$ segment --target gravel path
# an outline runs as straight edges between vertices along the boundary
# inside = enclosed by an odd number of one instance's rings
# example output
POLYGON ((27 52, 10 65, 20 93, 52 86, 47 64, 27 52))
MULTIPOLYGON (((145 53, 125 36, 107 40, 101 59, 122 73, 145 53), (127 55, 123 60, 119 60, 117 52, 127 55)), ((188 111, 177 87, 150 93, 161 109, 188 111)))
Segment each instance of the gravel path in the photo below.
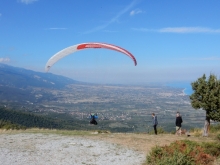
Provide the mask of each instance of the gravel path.
POLYGON ((63 165, 124 165, 135 165, 142 164, 145 160, 145 155, 136 151, 131 150, 115 144, 109 143, 102 141, 92 140, 76 136, 49 135, 41 134, 29 134, 24 133, 20 134, 0 134, 0 160, 2 165, 52 165, 56 164, 63 165))

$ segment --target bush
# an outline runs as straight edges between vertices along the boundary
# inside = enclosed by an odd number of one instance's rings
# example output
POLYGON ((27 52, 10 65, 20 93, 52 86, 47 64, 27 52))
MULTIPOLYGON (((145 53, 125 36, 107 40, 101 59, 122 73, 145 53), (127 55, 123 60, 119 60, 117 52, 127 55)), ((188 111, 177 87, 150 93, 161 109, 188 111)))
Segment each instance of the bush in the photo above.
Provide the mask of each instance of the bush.
POLYGON ((162 127, 158 127, 157 131, 160 135, 161 134, 165 133, 164 129, 162 127))
POLYGON ((153 148, 149 155, 147 157, 147 163, 151 165, 168 165, 166 164, 173 165, 207 165, 213 163, 214 159, 214 158, 211 154, 206 153, 204 148, 195 142, 194 142, 186 140, 182 141, 177 141, 173 143, 172 143, 168 146, 161 147, 155 146, 157 147, 153 148))
POLYGON ((196 137, 198 137, 202 135, 202 129, 200 128, 193 128, 189 131, 196 137))
POLYGON ((110 133, 110 131, 104 130, 98 130, 98 133, 110 133))
POLYGON ((191 127, 190 132, 194 133, 201 132, 201 128, 192 128, 191 127))
POLYGON ((210 125, 210 132, 213 133, 218 133, 220 130, 220 124, 216 124, 218 125, 210 125))
POLYGON ((219 133, 216 137, 218 138, 216 139, 220 141, 220 134, 219 133))
POLYGON ((212 143, 208 142, 210 143, 202 143, 202 146, 205 150, 205 152, 215 157, 219 157, 220 155, 220 143, 210 142, 212 143))

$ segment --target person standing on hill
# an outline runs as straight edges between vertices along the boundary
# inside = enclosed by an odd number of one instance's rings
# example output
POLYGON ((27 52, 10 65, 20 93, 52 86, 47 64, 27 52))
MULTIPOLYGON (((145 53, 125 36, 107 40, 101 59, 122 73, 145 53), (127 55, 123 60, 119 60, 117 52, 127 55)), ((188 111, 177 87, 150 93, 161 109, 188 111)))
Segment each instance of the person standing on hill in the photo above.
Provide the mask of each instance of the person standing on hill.
POLYGON ((181 126, 183 125, 181 125, 183 121, 181 116, 180 115, 179 111, 178 113, 177 111, 176 118, 176 135, 181 135, 181 126))
POLYGON ((157 126, 158 124, 157 117, 153 112, 152 115, 152 120, 153 118, 152 122, 154 129, 155 135, 157 135, 157 126))

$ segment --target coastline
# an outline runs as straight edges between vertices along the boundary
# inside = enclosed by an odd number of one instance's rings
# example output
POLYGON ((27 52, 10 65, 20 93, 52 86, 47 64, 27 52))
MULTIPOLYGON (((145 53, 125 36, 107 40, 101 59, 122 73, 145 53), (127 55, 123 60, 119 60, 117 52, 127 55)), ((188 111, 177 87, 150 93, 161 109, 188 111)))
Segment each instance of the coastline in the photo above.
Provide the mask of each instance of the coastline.
POLYGON ((188 96, 192 94, 193 92, 191 88, 192 87, 188 88, 184 88, 183 93, 184 91, 185 95, 189 95, 188 96))
POLYGON ((192 88, 190 83, 186 82, 176 82, 172 83, 169 83, 165 86, 169 86, 170 87, 182 89, 182 95, 191 95, 193 93, 192 88))
POLYGON ((189 95, 185 92, 187 88, 184 88, 182 91, 184 96, 187 95, 189 95))

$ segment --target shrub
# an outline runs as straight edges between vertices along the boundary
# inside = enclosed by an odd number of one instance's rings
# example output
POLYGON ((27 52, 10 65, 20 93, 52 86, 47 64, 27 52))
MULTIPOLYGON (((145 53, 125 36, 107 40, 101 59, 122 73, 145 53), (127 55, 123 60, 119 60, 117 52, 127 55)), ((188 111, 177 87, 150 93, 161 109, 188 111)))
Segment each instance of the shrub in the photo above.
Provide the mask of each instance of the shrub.
POLYGON ((157 147, 153 148, 149 155, 147 157, 147 163, 151 165, 168 165, 166 164, 173 165, 198 165, 196 164, 203 165, 207 165, 214 162, 214 157, 211 155, 205 152, 204 148, 195 142, 185 140, 183 141, 177 141, 173 143, 172 143, 168 146, 161 147, 155 146, 157 147))
POLYGON ((98 130, 98 133, 110 133, 110 131, 104 130, 98 130))
POLYGON ((196 137, 198 137, 202 135, 202 129, 200 128, 193 128, 189 131, 196 137))
POLYGON ((218 125, 210 125, 210 131, 211 133, 215 133, 219 132, 220 128, 220 124, 216 124, 218 125))
POLYGON ((219 133, 216 137, 218 138, 216 139, 220 141, 220 134, 219 133))
POLYGON ((158 127, 157 131, 160 135, 161 134, 165 133, 164 129, 162 127, 158 127))
POLYGON ((213 142, 210 142, 206 143, 202 143, 202 147, 204 148, 205 152, 215 157, 219 157, 220 155, 220 143, 213 142))

